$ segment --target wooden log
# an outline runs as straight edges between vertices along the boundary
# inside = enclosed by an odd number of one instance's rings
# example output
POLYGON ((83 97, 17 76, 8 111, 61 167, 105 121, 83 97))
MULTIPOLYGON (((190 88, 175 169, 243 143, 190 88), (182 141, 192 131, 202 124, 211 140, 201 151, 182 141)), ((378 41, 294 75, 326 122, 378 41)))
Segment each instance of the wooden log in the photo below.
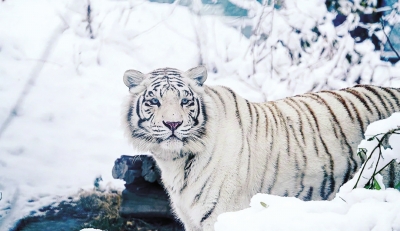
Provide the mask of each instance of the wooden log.
POLYGON ((128 188, 122 191, 122 201, 120 211, 121 216, 127 217, 148 218, 163 218, 174 219, 174 215, 172 213, 169 199, 167 195, 162 188, 148 187, 131 187, 132 185, 128 188))

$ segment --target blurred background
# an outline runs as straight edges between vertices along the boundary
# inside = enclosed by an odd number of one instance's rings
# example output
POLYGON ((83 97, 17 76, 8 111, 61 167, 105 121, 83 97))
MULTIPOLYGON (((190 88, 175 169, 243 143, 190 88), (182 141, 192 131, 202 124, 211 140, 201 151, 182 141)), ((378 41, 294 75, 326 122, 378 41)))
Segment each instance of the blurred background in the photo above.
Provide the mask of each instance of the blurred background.
POLYGON ((0 192, 0 231, 20 218, 45 205, 76 192, 80 189, 92 187, 94 178, 102 176, 104 187, 122 188, 124 182, 112 179, 111 170, 115 159, 123 154, 132 155, 138 154, 124 136, 120 121, 123 102, 128 95, 128 90, 122 81, 123 72, 132 68, 146 73, 161 67, 172 67, 185 70, 201 64, 207 67, 209 76, 206 83, 213 85, 218 84, 228 86, 249 100, 260 102, 325 89, 336 89, 362 84, 400 87, 400 3, 394 0, 205 0, 73 0, 1 0, 0 5, 0 192))

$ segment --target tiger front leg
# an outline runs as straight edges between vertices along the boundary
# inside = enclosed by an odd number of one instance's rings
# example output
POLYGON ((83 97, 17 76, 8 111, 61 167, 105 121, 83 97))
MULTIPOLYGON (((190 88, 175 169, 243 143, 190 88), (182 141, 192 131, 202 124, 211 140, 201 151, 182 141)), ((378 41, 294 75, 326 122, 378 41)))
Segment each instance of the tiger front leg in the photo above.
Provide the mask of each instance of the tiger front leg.
POLYGON ((202 229, 194 224, 194 223, 190 217, 190 215, 184 212, 177 208, 176 207, 175 212, 176 215, 184 226, 185 231, 201 231, 204 229, 202 229))
POLYGON ((201 225, 203 227, 199 230, 206 231, 214 231, 214 225, 217 219, 217 215, 212 215, 214 216, 210 216, 207 220, 203 221, 201 225))

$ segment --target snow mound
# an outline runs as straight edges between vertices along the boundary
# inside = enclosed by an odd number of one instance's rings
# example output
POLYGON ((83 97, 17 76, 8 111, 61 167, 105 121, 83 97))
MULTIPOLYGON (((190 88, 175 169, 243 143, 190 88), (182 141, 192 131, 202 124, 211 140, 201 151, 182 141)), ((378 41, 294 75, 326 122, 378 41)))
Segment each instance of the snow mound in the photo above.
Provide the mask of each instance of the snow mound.
POLYGON ((220 215, 215 226, 215 231, 236 231, 249 230, 253 231, 276 230, 302 230, 306 231, 337 230, 350 230, 354 231, 377 230, 400 230, 400 192, 394 189, 388 189, 380 191, 363 189, 359 188, 352 191, 343 198, 337 197, 331 201, 311 201, 307 202, 294 198, 288 198, 263 194, 258 194, 253 197, 250 204, 250 208, 236 212, 225 213, 220 215), (261 204, 264 203, 265 207, 261 204))
POLYGON ((79 230, 81 231, 102 231, 104 230, 90 228, 86 228, 84 229, 79 230))

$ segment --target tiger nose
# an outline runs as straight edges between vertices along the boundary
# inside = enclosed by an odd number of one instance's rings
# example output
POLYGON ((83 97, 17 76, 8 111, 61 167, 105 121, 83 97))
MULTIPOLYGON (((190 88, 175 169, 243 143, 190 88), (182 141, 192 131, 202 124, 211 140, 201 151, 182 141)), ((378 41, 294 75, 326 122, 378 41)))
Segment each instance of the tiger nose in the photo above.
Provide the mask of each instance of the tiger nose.
POLYGON ((172 131, 176 130, 182 123, 183 122, 164 122, 163 120, 163 124, 167 127, 172 131))

